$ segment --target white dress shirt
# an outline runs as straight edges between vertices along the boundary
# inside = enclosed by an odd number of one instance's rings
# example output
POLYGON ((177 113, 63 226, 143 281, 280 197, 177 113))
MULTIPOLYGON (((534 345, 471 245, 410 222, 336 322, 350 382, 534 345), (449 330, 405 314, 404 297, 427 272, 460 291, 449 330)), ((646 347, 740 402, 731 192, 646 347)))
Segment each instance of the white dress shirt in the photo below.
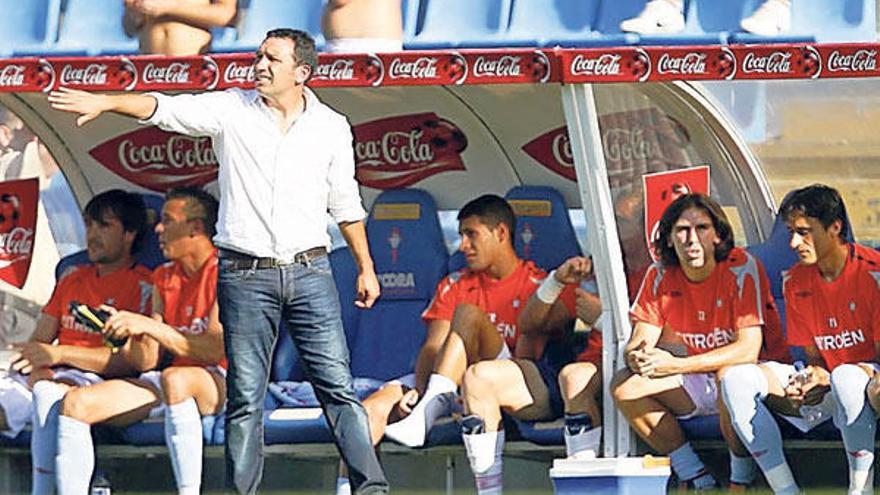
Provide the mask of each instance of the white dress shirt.
POLYGON ((325 105, 309 89, 305 90, 306 108, 286 133, 280 130, 275 116, 255 91, 235 88, 223 91, 171 96, 150 92, 157 100, 156 112, 145 123, 153 124, 165 130, 192 136, 211 136, 219 167, 220 206, 215 241, 217 246, 256 256, 292 260, 296 253, 315 247, 329 246, 330 240, 327 230, 327 212, 336 223, 363 220, 365 214, 355 179, 351 129, 346 118, 325 105))

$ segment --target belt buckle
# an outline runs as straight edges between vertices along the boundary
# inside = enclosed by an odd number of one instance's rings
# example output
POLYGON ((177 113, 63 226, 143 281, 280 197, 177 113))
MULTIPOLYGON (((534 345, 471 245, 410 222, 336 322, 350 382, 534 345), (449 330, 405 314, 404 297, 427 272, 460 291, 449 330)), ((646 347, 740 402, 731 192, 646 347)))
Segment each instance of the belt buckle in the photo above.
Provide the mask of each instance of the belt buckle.
POLYGON ((293 259, 294 263, 302 264, 308 266, 310 262, 309 249, 295 254, 293 259))

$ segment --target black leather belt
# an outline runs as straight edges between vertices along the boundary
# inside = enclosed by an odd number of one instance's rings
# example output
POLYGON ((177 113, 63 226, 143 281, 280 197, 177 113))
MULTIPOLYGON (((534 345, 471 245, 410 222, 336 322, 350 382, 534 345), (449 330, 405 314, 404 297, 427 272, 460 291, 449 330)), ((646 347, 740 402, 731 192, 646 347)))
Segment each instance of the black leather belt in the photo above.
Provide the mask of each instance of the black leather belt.
POLYGON ((315 259, 327 255, 327 251, 325 247, 316 247, 295 254, 292 261, 266 257, 256 257, 236 251, 223 248, 219 248, 219 257, 224 260, 227 260, 232 263, 230 268, 238 270, 251 269, 264 269, 284 267, 293 264, 299 264, 308 265, 315 259))

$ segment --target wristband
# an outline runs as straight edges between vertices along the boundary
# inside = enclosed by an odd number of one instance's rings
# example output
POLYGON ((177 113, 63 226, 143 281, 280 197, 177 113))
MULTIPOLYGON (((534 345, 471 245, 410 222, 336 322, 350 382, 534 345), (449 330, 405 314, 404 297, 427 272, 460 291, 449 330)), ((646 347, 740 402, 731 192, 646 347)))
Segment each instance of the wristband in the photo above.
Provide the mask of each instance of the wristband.
POLYGON ((537 289, 536 294, 539 300, 546 304, 551 305, 556 301, 564 289, 566 285, 556 280, 555 276, 556 270, 552 270, 537 289))

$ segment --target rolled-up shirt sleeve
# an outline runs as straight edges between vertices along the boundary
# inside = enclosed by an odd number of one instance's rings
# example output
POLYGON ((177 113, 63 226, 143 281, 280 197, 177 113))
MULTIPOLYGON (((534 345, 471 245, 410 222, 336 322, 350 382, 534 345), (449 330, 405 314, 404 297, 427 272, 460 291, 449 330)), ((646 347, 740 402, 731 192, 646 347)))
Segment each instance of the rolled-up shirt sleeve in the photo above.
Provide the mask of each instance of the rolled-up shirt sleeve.
POLYGON ((333 147, 332 158, 329 170, 328 179, 329 183, 328 210, 331 216, 336 223, 361 221, 367 215, 363 207, 357 182, 355 178, 355 168, 352 142, 353 138, 350 128, 346 122, 337 132, 338 138, 333 147))
POLYGON ((146 95, 153 96, 157 101, 157 106, 152 116, 148 119, 139 122, 143 124, 152 124, 166 131, 192 136, 214 136, 220 133, 223 119, 222 110, 230 106, 230 95, 225 92, 209 92, 198 94, 167 95, 155 92, 151 92, 146 95))

